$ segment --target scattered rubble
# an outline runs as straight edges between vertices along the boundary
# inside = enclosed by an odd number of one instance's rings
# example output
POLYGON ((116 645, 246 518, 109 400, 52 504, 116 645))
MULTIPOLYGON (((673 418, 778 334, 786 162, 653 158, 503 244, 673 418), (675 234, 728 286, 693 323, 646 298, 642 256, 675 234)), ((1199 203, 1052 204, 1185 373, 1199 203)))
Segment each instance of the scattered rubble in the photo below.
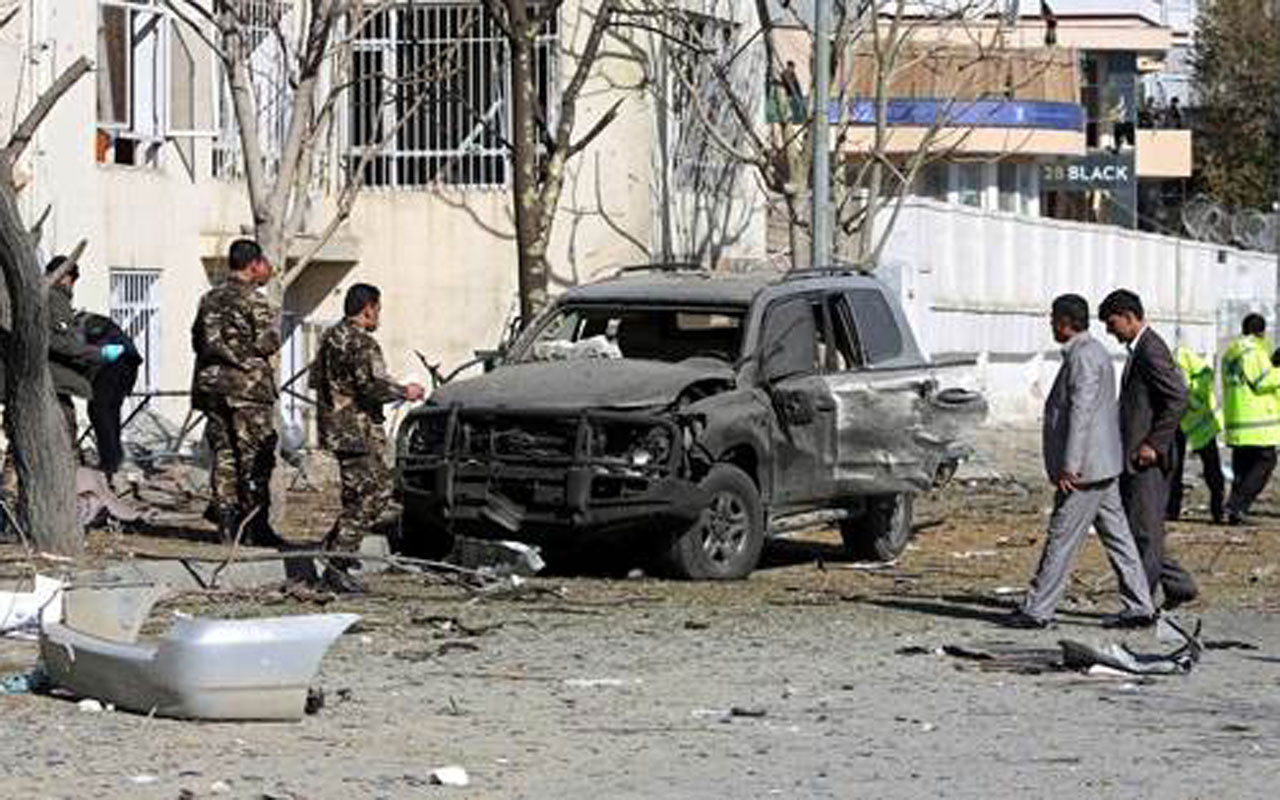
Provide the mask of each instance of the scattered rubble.
POLYGON ((76 472, 76 498, 77 518, 81 527, 100 526, 112 523, 137 523, 144 520, 143 512, 118 496, 108 483, 105 475, 100 471, 80 466, 76 472))
POLYGON ((540 573, 546 565, 537 548, 520 542, 510 541, 493 541, 468 537, 457 537, 448 562, 468 569, 487 570, 498 576, 513 575, 527 577, 540 573))
POLYGON ((1199 625, 1194 633, 1190 633, 1171 620, 1166 619, 1168 625, 1184 639, 1182 645, 1172 652, 1164 654, 1136 653, 1123 643, 1112 642, 1099 646, 1095 646, 1072 640, 1060 640, 1063 656, 1063 663, 1068 669, 1088 670, 1097 665, 1133 675, 1188 674, 1199 661, 1204 647, 1199 639, 1199 625))

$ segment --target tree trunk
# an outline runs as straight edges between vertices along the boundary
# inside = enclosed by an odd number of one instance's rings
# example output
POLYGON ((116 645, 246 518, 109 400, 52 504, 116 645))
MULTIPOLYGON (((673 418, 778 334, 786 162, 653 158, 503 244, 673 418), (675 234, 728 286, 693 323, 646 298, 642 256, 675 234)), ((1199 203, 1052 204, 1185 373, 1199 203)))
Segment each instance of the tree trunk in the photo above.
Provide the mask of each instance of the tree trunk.
POLYGON ((57 405, 48 360, 49 329, 46 282, 18 208, 9 164, 0 162, 0 264, 3 268, 12 325, 10 346, 5 354, 6 382, 5 409, 19 483, 18 519, 39 550, 73 556, 82 553, 83 537, 75 510, 75 466, 62 413, 57 405))
POLYGON ((542 212, 537 171, 537 140, 533 117, 536 100, 535 95, 532 55, 538 24, 530 21, 527 0, 508 0, 508 23, 513 34, 511 38, 512 136, 512 173, 513 207, 517 242, 518 278, 521 324, 527 324, 546 306, 548 299, 548 274, 544 237, 539 229, 542 212))

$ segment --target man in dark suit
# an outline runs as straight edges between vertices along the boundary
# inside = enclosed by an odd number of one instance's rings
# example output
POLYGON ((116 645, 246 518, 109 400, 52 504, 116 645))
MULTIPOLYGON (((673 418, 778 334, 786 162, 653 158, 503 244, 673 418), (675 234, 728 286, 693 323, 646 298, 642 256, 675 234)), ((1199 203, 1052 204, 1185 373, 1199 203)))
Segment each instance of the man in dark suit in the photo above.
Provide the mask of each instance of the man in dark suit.
POLYGON ((1141 298, 1132 292, 1121 288, 1109 294, 1099 306, 1099 317, 1111 334, 1128 349, 1120 390, 1120 424, 1124 463, 1120 490, 1129 524, 1141 554, 1153 598, 1158 587, 1163 589, 1165 610, 1193 599, 1199 593, 1193 579, 1175 560, 1165 554, 1165 516, 1172 473, 1177 456, 1174 438, 1187 404, 1187 390, 1181 372, 1163 339, 1145 323, 1141 298))

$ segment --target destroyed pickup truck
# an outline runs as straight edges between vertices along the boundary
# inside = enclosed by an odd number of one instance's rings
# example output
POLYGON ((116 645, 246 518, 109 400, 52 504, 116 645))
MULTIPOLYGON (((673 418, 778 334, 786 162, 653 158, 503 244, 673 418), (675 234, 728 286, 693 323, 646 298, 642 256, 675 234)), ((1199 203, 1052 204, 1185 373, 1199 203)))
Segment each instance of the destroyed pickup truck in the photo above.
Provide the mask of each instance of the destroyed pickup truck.
POLYGON ((741 579, 756 567, 766 536, 799 527, 798 519, 837 522, 850 555, 888 561, 902 552, 912 531, 913 496, 950 476, 964 451, 961 439, 985 414, 985 400, 971 391, 938 388, 941 369, 924 359, 895 297, 871 275, 839 270, 729 274, 650 266, 567 291, 514 341, 491 372, 442 386, 403 422, 397 436, 397 482, 404 503, 403 546, 417 552, 446 549, 452 535, 514 539, 551 547, 601 536, 613 546, 647 545, 677 576, 696 579, 741 579))

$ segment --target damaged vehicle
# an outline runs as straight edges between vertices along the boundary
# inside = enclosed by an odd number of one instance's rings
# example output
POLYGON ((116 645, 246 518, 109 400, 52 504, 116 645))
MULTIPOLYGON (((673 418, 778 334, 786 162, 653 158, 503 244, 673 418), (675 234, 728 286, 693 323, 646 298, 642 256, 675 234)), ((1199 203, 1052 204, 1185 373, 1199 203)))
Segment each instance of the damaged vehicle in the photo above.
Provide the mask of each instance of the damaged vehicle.
POLYGON ((609 546, 638 545, 657 553, 675 576, 697 579, 732 579, 747 576, 758 563, 766 537, 819 521, 837 523, 850 556, 888 561, 904 550, 912 529, 913 498, 950 476, 965 451, 962 436, 985 415, 985 400, 969 390, 939 388, 944 369, 925 359, 894 296, 873 276, 840 270, 729 274, 675 267, 645 267, 565 292, 513 342, 491 372, 442 386, 403 422, 397 437, 397 482, 404 504, 403 547, 420 553, 447 550, 453 534, 519 540, 550 547, 600 536, 609 546))

